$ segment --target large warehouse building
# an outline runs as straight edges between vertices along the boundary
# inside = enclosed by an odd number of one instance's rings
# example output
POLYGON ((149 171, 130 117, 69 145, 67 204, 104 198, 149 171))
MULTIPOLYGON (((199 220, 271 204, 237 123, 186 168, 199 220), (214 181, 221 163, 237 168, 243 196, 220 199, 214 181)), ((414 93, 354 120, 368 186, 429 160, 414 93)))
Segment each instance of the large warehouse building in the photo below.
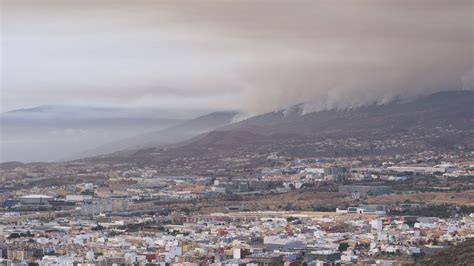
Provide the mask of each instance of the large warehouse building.
POLYGON ((54 199, 53 197, 45 195, 26 195, 19 198, 20 203, 24 204, 25 205, 42 205, 47 204, 54 199))

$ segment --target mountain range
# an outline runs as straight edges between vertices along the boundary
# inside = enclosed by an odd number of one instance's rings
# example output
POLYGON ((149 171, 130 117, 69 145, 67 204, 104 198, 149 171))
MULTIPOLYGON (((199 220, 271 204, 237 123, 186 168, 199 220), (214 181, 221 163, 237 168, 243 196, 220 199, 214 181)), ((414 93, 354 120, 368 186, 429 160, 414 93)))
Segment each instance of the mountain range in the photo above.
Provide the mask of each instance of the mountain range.
POLYGON ((158 108, 153 109, 139 108, 111 108, 84 106, 45 105, 36 107, 9 111, 0 114, 0 147, 0 161, 8 161, 17 160, 25 162, 40 161, 55 161, 71 157, 73 154, 82 152, 86 149, 91 149, 105 143, 150 131, 158 130, 175 125, 189 118, 189 114, 174 113, 158 108))
POLYGON ((388 137, 402 133, 417 130, 429 130, 433 128, 451 126, 461 130, 468 130, 473 128, 474 91, 457 91, 455 92, 442 92, 409 101, 396 101, 381 105, 375 104, 356 108, 339 110, 334 109, 303 114, 301 105, 293 106, 289 111, 285 110, 263 114, 222 128, 222 130, 231 130, 245 131, 263 135, 288 134, 295 134, 310 137, 320 137, 343 138, 347 137, 370 138, 388 137))
MULTIPOLYGON (((301 156, 324 155, 328 156, 370 154, 401 153, 430 150, 451 150, 455 149, 474 150, 474 91, 449 91, 434 94, 410 100, 397 100, 384 104, 373 104, 356 108, 324 110, 306 113, 304 104, 295 105, 285 109, 238 120, 243 115, 236 112, 216 112, 190 119, 181 119, 173 116, 167 120, 166 112, 158 116, 156 112, 123 112, 123 110, 95 109, 78 110, 76 109, 45 107, 15 111, 2 116, 3 131, 9 132, 14 124, 16 128, 39 131, 33 126, 39 124, 48 129, 54 126, 75 122, 93 124, 100 128, 105 124, 114 125, 113 130, 126 130, 137 125, 145 125, 146 130, 139 130, 116 136, 115 139, 105 137, 95 141, 95 146, 84 146, 73 155, 63 156, 70 159, 87 158, 91 160, 101 159, 127 161, 147 160, 156 157, 149 154, 169 154, 168 158, 184 154, 195 155, 210 153, 225 155, 238 151, 267 153, 274 152, 290 155, 301 156)), ((70 142, 78 136, 63 139, 70 142)), ((2 148, 2 153, 10 152, 2 148)))
MULTIPOLYGON (((348 109, 333 109, 307 113, 303 113, 303 105, 297 105, 285 110, 276 111, 256 116, 237 122, 221 126, 215 129, 180 142, 170 143, 166 145, 155 145, 159 139, 137 149, 103 156, 101 159, 127 161, 153 161, 156 154, 168 158, 175 156, 197 156, 208 153, 215 153, 224 156, 240 151, 269 153, 274 152, 294 156, 337 156, 415 152, 431 150, 452 150, 459 149, 474 150, 474 91, 453 91, 438 93, 408 101, 395 101, 385 104, 376 104, 348 109)), ((153 139, 153 135, 148 135, 149 139, 153 139)), ((174 127, 179 131, 179 127, 174 127)))
POLYGON ((209 114, 185 121, 164 129, 145 133, 111 142, 90 150, 84 152, 75 156, 76 158, 80 158, 126 150, 133 150, 152 147, 159 147, 181 142, 189 139, 195 136, 211 131, 215 129, 232 123, 239 114, 236 112, 214 112, 209 114))

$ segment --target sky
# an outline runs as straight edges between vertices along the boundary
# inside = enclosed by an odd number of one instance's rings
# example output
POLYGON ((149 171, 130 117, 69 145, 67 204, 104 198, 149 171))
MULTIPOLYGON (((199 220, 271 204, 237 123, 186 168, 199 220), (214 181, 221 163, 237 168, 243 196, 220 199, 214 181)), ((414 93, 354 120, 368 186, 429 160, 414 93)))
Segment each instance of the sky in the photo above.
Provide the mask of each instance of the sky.
POLYGON ((48 104, 135 107, 174 109, 239 110, 251 113, 261 113, 303 102, 315 102, 315 108, 351 107, 375 102, 383 103, 399 97, 407 98, 439 91, 474 88, 473 52, 474 42, 474 9, 472 0, 406 0, 392 1, 376 0, 320 1, 284 0, 229 1, 223 0, 208 1, 82 0, 1 0, 1 111, 48 104))

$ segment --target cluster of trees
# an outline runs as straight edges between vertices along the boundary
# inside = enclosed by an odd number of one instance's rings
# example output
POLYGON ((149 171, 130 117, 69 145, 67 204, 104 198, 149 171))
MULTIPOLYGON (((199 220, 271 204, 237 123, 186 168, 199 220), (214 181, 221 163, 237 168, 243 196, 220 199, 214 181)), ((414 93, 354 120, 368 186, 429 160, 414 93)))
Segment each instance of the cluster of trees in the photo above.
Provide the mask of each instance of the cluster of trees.
POLYGON ((429 205, 417 207, 409 208, 402 210, 391 210, 390 213, 392 215, 402 215, 419 216, 430 217, 449 218, 454 217, 457 215, 467 215, 474 212, 474 206, 459 206, 447 204, 441 204, 439 205, 429 205))
POLYGON ((11 239, 23 237, 33 237, 34 235, 29 231, 25 232, 27 233, 11 233, 8 237, 8 239, 11 239))
POLYGON ((336 211, 336 207, 332 207, 320 206, 316 206, 315 208, 314 206, 314 211, 321 212, 334 212, 336 211))
POLYGON ((349 246, 349 244, 345 242, 343 242, 339 244, 338 250, 341 252, 343 252, 347 250, 349 246))

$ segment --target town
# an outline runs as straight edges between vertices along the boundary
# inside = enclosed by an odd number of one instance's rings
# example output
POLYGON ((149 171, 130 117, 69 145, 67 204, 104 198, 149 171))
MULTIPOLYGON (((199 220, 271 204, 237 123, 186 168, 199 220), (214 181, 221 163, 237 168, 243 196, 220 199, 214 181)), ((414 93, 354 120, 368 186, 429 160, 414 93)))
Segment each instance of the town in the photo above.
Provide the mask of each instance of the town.
POLYGON ((453 153, 426 152, 401 155, 342 157, 294 158, 274 153, 225 157, 214 161, 196 158, 181 158, 216 170, 204 174, 197 168, 182 168, 181 175, 168 175, 169 171, 159 165, 141 166, 137 164, 93 162, 80 160, 61 163, 3 163, 1 172, 0 261, 3 265, 347 265, 354 264, 377 265, 393 265, 410 264, 457 243, 461 243, 474 236, 474 154, 460 151, 453 153))
POLYGON ((0 0, 0 266, 454 266, 474 266, 474 0, 363 1, 293 0, 111 0, 0 0))

